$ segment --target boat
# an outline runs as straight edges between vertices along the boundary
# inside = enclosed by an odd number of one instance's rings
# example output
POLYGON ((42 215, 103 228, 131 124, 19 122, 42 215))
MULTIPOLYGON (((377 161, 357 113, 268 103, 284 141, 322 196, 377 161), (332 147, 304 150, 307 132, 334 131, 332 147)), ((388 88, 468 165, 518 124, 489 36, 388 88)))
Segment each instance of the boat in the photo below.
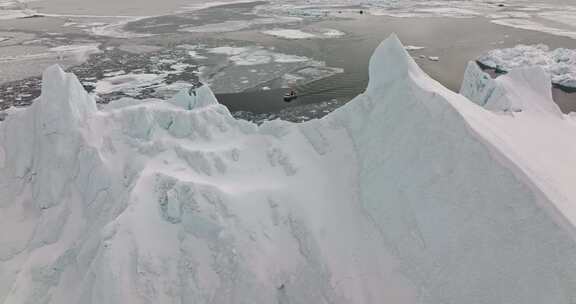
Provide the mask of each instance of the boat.
POLYGON ((298 96, 294 91, 291 91, 291 92, 284 94, 284 96, 283 98, 285 102, 289 102, 299 97, 298 96))

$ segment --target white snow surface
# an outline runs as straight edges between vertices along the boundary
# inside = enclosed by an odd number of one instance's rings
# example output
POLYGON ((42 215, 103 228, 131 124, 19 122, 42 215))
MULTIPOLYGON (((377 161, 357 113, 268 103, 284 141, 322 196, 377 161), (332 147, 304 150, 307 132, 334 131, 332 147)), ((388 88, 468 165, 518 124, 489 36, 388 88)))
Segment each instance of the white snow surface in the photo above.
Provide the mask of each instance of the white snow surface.
POLYGON ((42 94, 30 108, 10 114, 0 125, 0 237, 0 303, 399 303, 541 303, 570 304, 576 297, 576 245, 573 230, 576 219, 576 188, 572 187, 576 176, 576 120, 561 114, 551 100, 549 78, 539 69, 519 70, 493 81, 471 67, 464 82, 464 96, 448 90, 422 72, 394 35, 379 46, 370 61, 370 82, 365 92, 322 119, 296 124, 275 120, 259 126, 233 118, 225 107, 219 104, 208 87, 181 93, 169 101, 151 100, 141 104, 124 98, 99 110, 75 77, 54 66, 44 72, 42 94), (483 90, 500 90, 494 97, 483 90))
POLYGON ((563 48, 558 48, 551 51, 547 45, 541 44, 536 45, 518 45, 512 48, 497 49, 490 51, 479 58, 478 61, 489 67, 505 71, 509 71, 514 69, 538 66, 542 68, 551 75, 552 82, 567 87, 576 88, 576 50, 563 48))

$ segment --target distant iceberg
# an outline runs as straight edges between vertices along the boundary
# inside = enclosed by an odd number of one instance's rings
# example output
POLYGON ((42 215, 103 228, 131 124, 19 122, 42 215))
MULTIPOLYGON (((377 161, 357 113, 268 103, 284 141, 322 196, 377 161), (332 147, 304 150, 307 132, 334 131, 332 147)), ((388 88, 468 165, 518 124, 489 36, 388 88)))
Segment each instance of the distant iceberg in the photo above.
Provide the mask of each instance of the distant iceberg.
POLYGON ((421 71, 395 35, 380 44, 370 61, 367 91, 323 118, 298 124, 277 120, 258 125, 233 118, 226 107, 218 103, 208 87, 182 92, 169 101, 151 100, 145 102, 123 99, 99 109, 75 77, 54 66, 44 72, 42 94, 29 109, 11 112, 0 127, 0 303, 94 304, 147 303, 398 303, 475 303, 570 304, 576 297, 576 242, 574 231, 576 220, 576 120, 558 110, 550 97, 550 77, 540 69, 524 69, 493 80, 471 64, 460 95, 450 91, 421 71))

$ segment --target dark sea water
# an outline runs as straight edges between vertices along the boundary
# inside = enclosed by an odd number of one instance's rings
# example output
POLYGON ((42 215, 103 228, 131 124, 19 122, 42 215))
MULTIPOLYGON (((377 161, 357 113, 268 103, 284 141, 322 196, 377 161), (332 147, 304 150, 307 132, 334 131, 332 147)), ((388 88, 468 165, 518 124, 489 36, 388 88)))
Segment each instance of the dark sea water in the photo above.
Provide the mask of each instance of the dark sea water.
MULTIPOLYGON (((79 33, 62 33, 56 36, 42 32, 42 27, 49 27, 52 32, 58 30, 58 23, 52 18, 41 18, 25 24, 20 20, 3 25, 11 29, 26 26, 26 33, 40 37, 66 39, 71 43, 77 41, 102 43, 103 52, 93 56, 84 64, 66 67, 79 76, 88 90, 92 89, 90 83, 118 70, 127 72, 154 73, 167 71, 162 62, 169 60, 187 64, 189 68, 170 75, 169 82, 184 81, 194 85, 199 83, 196 67, 202 64, 191 59, 179 60, 187 56, 181 45, 204 45, 210 47, 223 45, 246 46, 259 46, 285 54, 304 56, 324 63, 328 67, 341 68, 344 72, 326 78, 294 86, 299 98, 287 103, 282 98, 288 90, 280 85, 281 75, 275 75, 266 82, 231 93, 215 88, 216 97, 239 117, 257 121, 273 118, 279 118, 297 121, 320 117, 342 105, 364 91, 368 81, 368 64, 371 55, 380 42, 391 34, 396 33, 405 45, 421 46, 425 49, 409 52, 424 71, 451 90, 458 91, 467 63, 489 50, 524 44, 544 43, 552 48, 563 47, 576 49, 576 40, 555 36, 534 31, 521 30, 494 24, 485 18, 403 18, 380 16, 361 15, 323 20, 306 19, 302 24, 265 25, 234 32, 197 34, 178 31, 184 26, 197 26, 230 20, 242 21, 258 18, 250 12, 262 2, 254 2, 215 7, 193 13, 183 13, 147 18, 128 23, 124 29, 141 34, 157 34, 148 38, 119 39, 98 37, 86 37, 79 33), (262 34, 262 30, 276 27, 301 29, 305 31, 313 31, 323 29, 334 29, 347 33, 341 37, 330 39, 303 39, 289 40, 262 34), (129 52, 124 50, 144 50, 150 47, 161 49, 153 52, 129 52), (429 60, 431 56, 439 57, 439 61, 429 60)), ((5 101, 9 99, 20 105, 29 104, 40 92, 40 77, 35 76, 24 79, 0 84, 0 108, 9 106, 5 101)), ((554 97, 564 112, 576 111, 576 94, 554 90, 554 97)), ((143 90, 137 98, 161 97, 152 90, 143 90)), ((101 99, 106 102, 122 96, 122 94, 111 94, 101 99)), ((229 78, 231 83, 241 70, 229 78)), ((227 84, 220 82, 220 89, 227 84)), ((13 69, 20 69, 18 65, 13 65, 13 69)))
MULTIPOLYGON (((345 72, 295 88, 302 97, 290 103, 282 102, 282 96, 287 90, 257 91, 250 91, 234 94, 219 95, 220 101, 234 110, 252 111, 258 113, 275 112, 281 109, 334 100, 344 103, 364 91, 368 81, 368 64, 371 55, 380 42, 391 34, 396 33, 405 45, 425 46, 423 50, 409 51, 423 70, 451 90, 458 92, 468 62, 473 60, 486 51, 496 48, 512 47, 518 44, 528 44, 545 43, 552 47, 576 48, 576 40, 549 35, 538 32, 515 29, 494 24, 483 18, 450 19, 446 18, 404 18, 364 16, 348 20, 326 21, 313 24, 307 28, 332 28, 347 32, 346 36, 336 39, 313 39, 291 40, 272 38, 256 32, 229 33, 223 36, 228 38, 254 42, 263 45, 271 45, 286 52, 308 56, 324 61, 330 66, 343 68, 345 72), (429 56, 437 56, 441 60, 435 61, 428 60, 429 56)), ((564 112, 576 111, 576 94, 571 94, 555 89, 554 97, 564 112)))

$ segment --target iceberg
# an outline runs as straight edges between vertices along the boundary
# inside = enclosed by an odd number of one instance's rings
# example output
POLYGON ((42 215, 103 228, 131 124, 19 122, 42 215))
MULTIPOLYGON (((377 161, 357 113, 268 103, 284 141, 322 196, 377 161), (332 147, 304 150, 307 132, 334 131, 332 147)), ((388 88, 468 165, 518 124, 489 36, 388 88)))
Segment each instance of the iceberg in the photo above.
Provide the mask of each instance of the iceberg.
POLYGON ((396 36, 389 37, 376 49, 368 67, 370 80, 365 92, 323 118, 298 124, 277 120, 258 125, 233 118, 227 108, 219 104, 208 87, 182 92, 169 101, 152 100, 142 103, 125 99, 99 109, 75 77, 55 66, 44 72, 42 94, 28 109, 10 113, 0 127, 0 303, 112 303, 515 303, 572 303, 576 297, 576 242, 574 238, 576 190, 576 156, 576 120, 559 112, 551 100, 549 76, 541 70, 520 70, 494 80, 469 66, 461 94, 453 93, 425 74, 408 54, 396 36))
POLYGON ((482 70, 475 62, 469 62, 465 74, 460 93, 475 103, 495 112, 504 112, 508 111, 521 112, 524 110, 540 112, 539 116, 545 113, 554 115, 562 118, 561 110, 554 102, 552 96, 552 89, 549 75, 541 67, 531 67, 514 69, 507 74, 493 80, 490 75, 482 70))

